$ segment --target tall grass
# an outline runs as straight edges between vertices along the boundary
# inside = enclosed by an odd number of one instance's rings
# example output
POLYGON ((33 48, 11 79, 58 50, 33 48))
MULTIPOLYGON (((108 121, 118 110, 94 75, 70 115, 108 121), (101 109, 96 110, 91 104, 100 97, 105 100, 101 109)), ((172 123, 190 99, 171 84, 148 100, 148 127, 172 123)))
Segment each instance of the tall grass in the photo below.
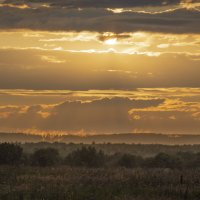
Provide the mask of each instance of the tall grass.
POLYGON ((66 200, 132 200, 136 199, 141 200, 200 200, 200 170, 194 170, 150 169, 146 169, 104 168, 91 169, 85 168, 55 167, 42 168, 36 167, 16 167, 0 166, 0 199, 5 200, 66 200))

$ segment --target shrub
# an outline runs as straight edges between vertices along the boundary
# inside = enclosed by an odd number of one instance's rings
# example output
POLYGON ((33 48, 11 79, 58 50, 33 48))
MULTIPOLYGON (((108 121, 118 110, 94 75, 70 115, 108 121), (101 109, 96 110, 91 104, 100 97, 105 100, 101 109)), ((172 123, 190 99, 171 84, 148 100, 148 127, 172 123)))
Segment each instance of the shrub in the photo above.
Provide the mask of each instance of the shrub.
POLYGON ((93 147, 81 147, 83 148, 74 151, 68 155, 65 159, 65 164, 71 165, 72 166, 89 167, 100 167, 104 165, 105 157, 104 153, 102 151, 98 151, 93 147))
POLYGON ((136 156, 128 154, 123 154, 125 155, 122 155, 118 162, 118 165, 122 167, 131 168, 136 167, 138 165, 137 158, 136 156))
POLYGON ((31 155, 32 165, 37 166, 45 167, 48 166, 52 166, 58 164, 60 160, 60 158, 59 154, 57 150, 52 148, 48 148, 44 149, 40 149, 34 152, 32 156, 31 155))
POLYGON ((23 150, 20 146, 16 144, 15 144, 4 143, 0 144, 0 164, 3 165, 1 164, 15 165, 20 163, 22 157, 23 151, 23 150))
POLYGON ((197 153, 194 158, 194 160, 192 164, 193 169, 195 167, 196 168, 200 168, 200 153, 197 153))
POLYGON ((145 165, 146 167, 161 168, 180 168, 182 165, 181 160, 176 156, 169 155, 165 153, 161 153, 157 154, 154 158, 150 158, 145 160, 145 165))

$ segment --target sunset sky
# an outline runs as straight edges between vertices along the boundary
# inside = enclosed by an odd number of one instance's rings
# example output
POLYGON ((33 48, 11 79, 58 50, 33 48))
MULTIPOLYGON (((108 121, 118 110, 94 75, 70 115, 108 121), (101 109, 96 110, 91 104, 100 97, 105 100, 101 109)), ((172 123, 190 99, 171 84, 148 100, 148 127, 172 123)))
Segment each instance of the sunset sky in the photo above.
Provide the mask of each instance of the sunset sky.
POLYGON ((82 134, 141 133, 200 134, 200 0, 0 0, 0 131, 13 132, 82 134))

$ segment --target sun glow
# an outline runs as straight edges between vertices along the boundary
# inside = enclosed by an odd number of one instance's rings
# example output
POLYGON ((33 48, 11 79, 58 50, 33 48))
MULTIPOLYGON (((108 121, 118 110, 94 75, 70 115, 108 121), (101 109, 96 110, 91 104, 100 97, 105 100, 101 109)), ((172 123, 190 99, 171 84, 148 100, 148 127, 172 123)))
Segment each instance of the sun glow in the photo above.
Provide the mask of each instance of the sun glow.
POLYGON ((111 38, 106 40, 105 39, 105 44, 109 45, 113 45, 117 44, 117 38, 111 38))

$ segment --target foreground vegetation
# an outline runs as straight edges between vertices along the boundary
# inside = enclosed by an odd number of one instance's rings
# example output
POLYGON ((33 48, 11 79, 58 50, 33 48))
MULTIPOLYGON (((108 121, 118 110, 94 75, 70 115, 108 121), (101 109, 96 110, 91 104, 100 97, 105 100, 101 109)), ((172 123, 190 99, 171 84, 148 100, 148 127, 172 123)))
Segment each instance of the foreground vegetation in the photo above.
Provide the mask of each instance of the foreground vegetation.
POLYGON ((121 152, 110 155, 106 154, 102 151, 97 149, 92 146, 83 146, 75 150, 63 157, 57 149, 48 147, 38 149, 29 154, 25 153, 20 145, 4 143, 0 145, 0 199, 5 200, 91 200, 184 200, 200 200, 200 153, 196 152, 177 152, 173 154, 158 152, 155 156, 149 157, 145 157, 121 152))
POLYGON ((145 200, 200 200, 200 170, 189 170, 143 169, 108 168, 95 168, 91 169, 85 168, 55 167, 40 168, 36 167, 1 167, 0 168, 0 199, 7 200, 77 200, 145 200))

